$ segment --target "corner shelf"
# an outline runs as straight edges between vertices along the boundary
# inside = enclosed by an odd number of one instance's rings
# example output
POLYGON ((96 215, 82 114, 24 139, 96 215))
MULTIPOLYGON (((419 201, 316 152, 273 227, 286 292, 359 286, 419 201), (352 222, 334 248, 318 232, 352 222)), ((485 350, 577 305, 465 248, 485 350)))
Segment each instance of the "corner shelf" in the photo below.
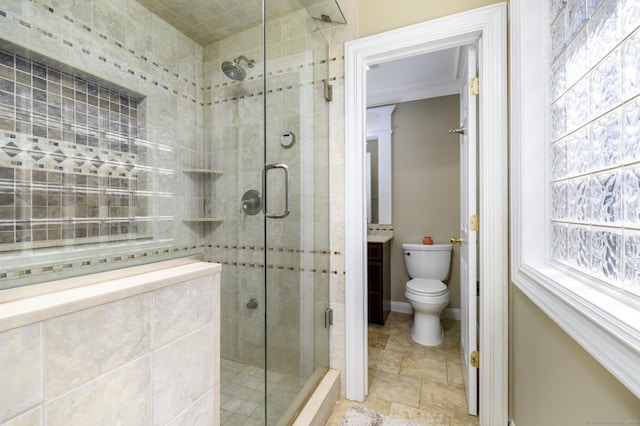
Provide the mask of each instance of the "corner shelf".
MULTIPOLYGON (((223 171, 218 169, 196 168, 187 168, 182 170, 182 172, 188 174, 201 175, 205 180, 203 181, 201 190, 203 195, 211 190, 207 191, 207 187, 211 188, 212 183, 211 179, 215 176, 223 175, 223 171)), ((182 219, 183 222, 188 223, 219 223, 223 221, 223 218, 202 216, 203 217, 187 217, 182 219)), ((212 199, 208 201, 211 203, 212 199)))
POLYGON ((183 222, 193 223, 214 222, 222 222, 224 218, 206 217, 197 217, 193 218, 182 218, 183 222))
POLYGON ((194 168, 190 168, 188 169, 184 169, 183 172, 186 173, 206 174, 213 175, 220 175, 225 173, 221 170, 215 169, 204 169, 194 168))

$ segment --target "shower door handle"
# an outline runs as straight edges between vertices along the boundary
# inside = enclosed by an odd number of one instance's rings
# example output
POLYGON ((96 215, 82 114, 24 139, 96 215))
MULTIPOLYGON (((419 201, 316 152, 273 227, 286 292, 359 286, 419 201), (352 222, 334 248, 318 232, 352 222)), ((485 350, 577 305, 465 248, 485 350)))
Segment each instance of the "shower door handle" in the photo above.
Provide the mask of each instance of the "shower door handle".
POLYGON ((264 213, 267 218, 280 219, 286 218, 290 212, 290 193, 289 189, 290 185, 289 169, 286 164, 266 164, 263 173, 263 193, 265 198, 264 205, 264 213), (285 208, 284 212, 280 214, 274 213, 269 212, 267 208, 267 176, 270 169, 281 169, 284 171, 285 187, 284 185, 285 195, 285 208))

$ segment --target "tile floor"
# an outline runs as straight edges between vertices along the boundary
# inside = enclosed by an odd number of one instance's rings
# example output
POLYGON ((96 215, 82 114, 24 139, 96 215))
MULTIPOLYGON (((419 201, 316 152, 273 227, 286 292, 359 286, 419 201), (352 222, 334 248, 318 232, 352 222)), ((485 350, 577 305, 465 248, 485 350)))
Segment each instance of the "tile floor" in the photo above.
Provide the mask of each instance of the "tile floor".
MULTIPOLYGON (((221 363, 221 405, 220 424, 226 426, 265 426, 264 417, 265 413, 264 398, 265 389, 264 376, 264 369, 256 366, 222 358, 221 363)), ((269 404, 270 410, 268 424, 284 424, 284 421, 271 419, 287 415, 288 410, 300 391, 301 386, 298 377, 276 372, 269 372, 269 404)))
POLYGON ((444 320, 445 339, 442 345, 435 347, 426 347, 413 342, 409 334, 413 316, 392 312, 385 326, 369 325, 368 333, 369 341, 369 394, 364 403, 342 400, 338 402, 329 419, 327 426, 338 426, 349 405, 361 405, 379 413, 425 425, 478 425, 478 418, 467 414, 467 404, 460 364, 460 321, 444 320))
POLYGON ((221 358, 221 408, 220 423, 225 426, 238 425, 253 425, 260 426, 264 424, 264 369, 249 365, 221 358))

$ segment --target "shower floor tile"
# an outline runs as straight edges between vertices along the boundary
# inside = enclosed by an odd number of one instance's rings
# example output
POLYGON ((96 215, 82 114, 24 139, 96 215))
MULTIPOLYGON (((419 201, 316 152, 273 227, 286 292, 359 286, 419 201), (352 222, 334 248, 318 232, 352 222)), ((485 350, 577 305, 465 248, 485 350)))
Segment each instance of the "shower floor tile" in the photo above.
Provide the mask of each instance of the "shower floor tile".
POLYGON ((264 387, 263 382, 264 370, 257 367, 221 358, 221 425, 230 426, 256 424, 264 424, 264 387))
MULTIPOLYGON (((265 409, 264 400, 265 396, 264 369, 262 368, 226 359, 221 359, 221 407, 220 424, 225 426, 240 425, 244 426, 265 425, 264 418, 265 409)), ((300 390, 299 380, 290 375, 274 372, 269 372, 269 408, 270 416, 278 414, 283 415, 300 390)))

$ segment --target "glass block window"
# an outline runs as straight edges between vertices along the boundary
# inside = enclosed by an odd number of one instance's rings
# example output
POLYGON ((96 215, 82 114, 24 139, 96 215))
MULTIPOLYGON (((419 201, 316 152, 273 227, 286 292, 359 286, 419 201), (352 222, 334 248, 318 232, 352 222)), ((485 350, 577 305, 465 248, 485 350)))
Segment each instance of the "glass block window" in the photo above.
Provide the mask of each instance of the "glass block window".
POLYGON ((136 218, 145 215, 145 205, 139 201, 139 168, 144 165, 145 151, 137 139, 140 128, 138 117, 138 100, 129 93, 86 76, 0 49, 0 251, 39 247, 130 239, 143 236, 146 225, 136 218))
POLYGON ((551 195, 550 211, 551 223, 551 257, 555 261, 608 283, 640 294, 640 0, 549 0, 550 44, 551 147, 550 152, 551 195))

